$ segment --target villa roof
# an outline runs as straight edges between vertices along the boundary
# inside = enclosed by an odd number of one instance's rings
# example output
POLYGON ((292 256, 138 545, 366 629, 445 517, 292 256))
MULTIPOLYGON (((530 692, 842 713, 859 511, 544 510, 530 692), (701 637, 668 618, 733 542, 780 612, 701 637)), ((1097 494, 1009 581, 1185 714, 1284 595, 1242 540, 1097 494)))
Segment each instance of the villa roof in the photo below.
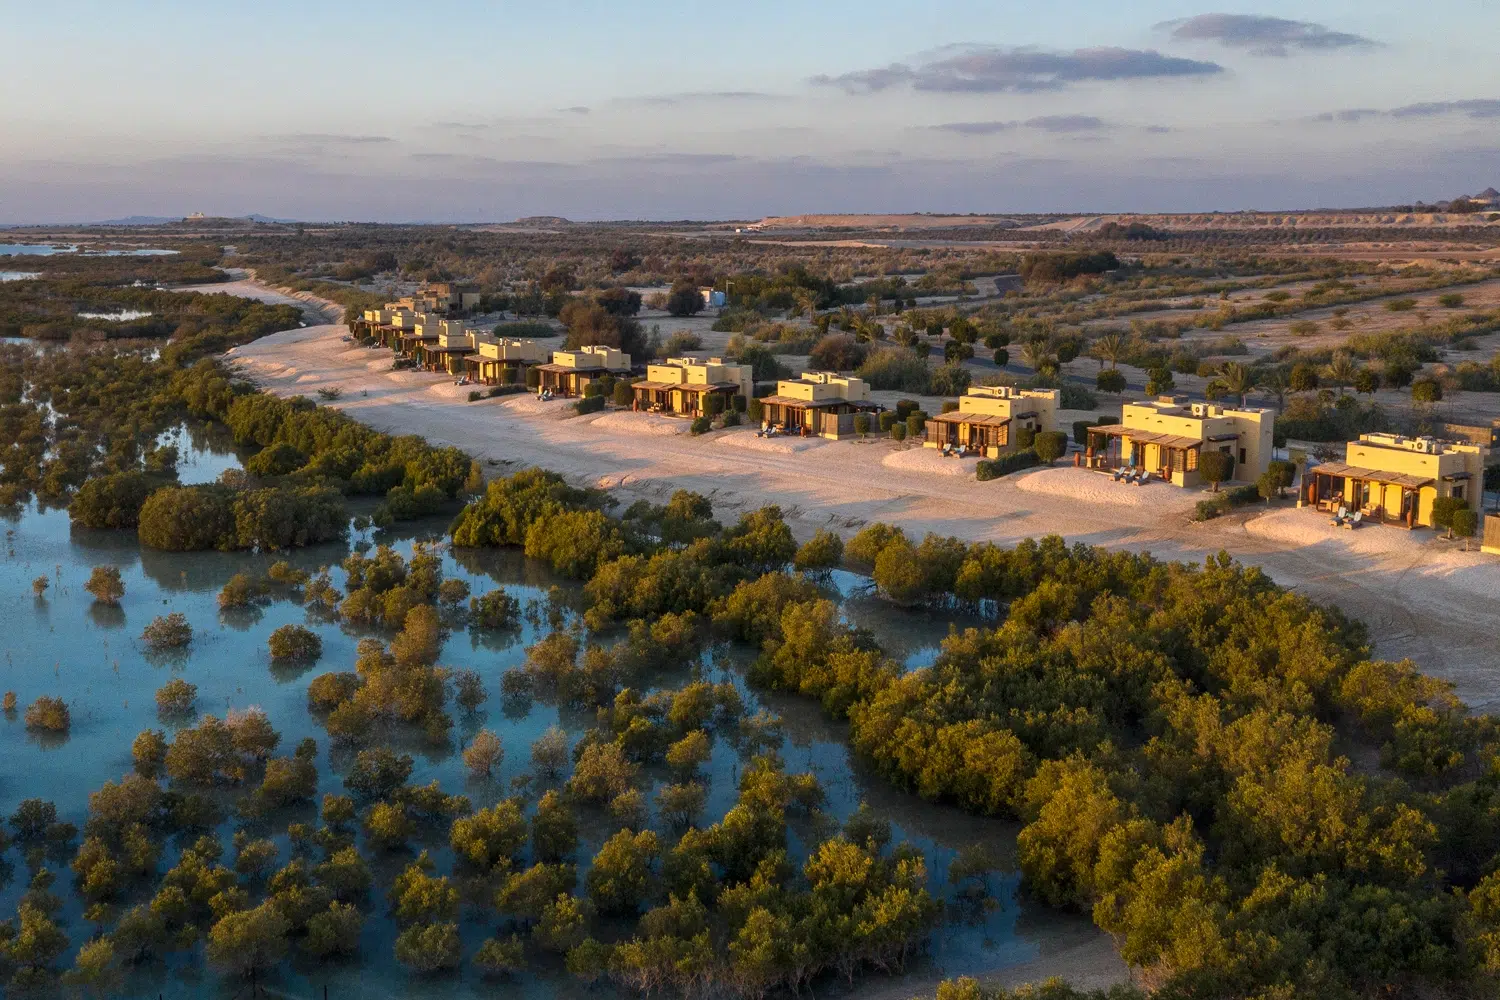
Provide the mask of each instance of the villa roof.
POLYGON ((473 353, 475 349, 468 346, 448 346, 446 347, 439 347, 430 349, 430 353, 438 354, 449 353, 458 353, 462 354, 473 353))
POLYGON ((1412 488, 1417 488, 1434 483, 1432 477, 1384 472, 1367 468, 1351 466, 1341 463, 1329 462, 1308 469, 1308 474, 1321 474, 1341 478, 1357 479, 1412 488))
POLYGON ((938 414, 928 418, 927 422, 996 426, 1001 426, 1009 423, 1011 418, 969 412, 951 411, 950 412, 938 414))
POLYGON ((732 382, 710 383, 695 383, 655 382, 645 380, 631 383, 633 388, 656 391, 678 390, 688 392, 706 392, 724 389, 735 389, 739 388, 738 384, 732 382))
POLYGON ((577 367, 552 363, 536 365, 537 370, 552 372, 568 372, 584 374, 608 371, 609 369, 604 366, 597 366, 577 367))
POLYGON ((876 405, 866 401, 858 401, 839 398, 823 400, 810 400, 787 396, 774 395, 761 398, 762 404, 780 405, 792 408, 818 408, 831 407, 843 404, 851 405, 857 408, 866 408, 873 409, 876 405))
POLYGON ((1098 425, 1087 428, 1090 433, 1100 433, 1110 436, 1128 437, 1133 443, 1154 444, 1162 447, 1180 449, 1198 447, 1203 443, 1200 438, 1145 431, 1116 424, 1114 425, 1098 425))

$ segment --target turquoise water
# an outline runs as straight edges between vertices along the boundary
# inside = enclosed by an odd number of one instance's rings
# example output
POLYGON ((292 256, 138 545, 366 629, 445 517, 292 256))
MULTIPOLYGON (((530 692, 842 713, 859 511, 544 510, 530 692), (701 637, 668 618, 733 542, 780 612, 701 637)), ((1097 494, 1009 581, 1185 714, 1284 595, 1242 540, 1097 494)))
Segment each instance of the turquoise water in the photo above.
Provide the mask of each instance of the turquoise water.
MULTIPOLYGON (((241 553, 168 554, 141 549, 132 533, 72 529, 65 511, 29 508, 5 520, 6 548, 0 579, 9 625, 0 641, 0 690, 14 690, 23 708, 39 695, 61 695, 71 706, 73 728, 64 740, 44 740, 28 732, 19 716, 0 719, 0 809, 8 816, 25 797, 53 799, 63 819, 83 826, 90 790, 131 770, 130 742, 144 728, 175 728, 158 719, 152 694, 168 679, 179 676, 198 685, 198 710, 221 715, 231 709, 262 708, 282 737, 282 754, 306 736, 319 741, 320 792, 340 793, 349 755, 329 752, 327 737, 306 708, 306 685, 320 671, 352 668, 357 639, 376 632, 318 621, 287 600, 249 611, 219 612, 216 594, 234 572, 263 573, 275 557, 241 553), (305 670, 272 667, 265 646, 270 631, 285 623, 305 624, 323 637, 324 655, 305 670), (196 631, 190 650, 178 659, 148 655, 138 636, 153 616, 184 613, 196 631), (127 590, 119 608, 98 607, 81 587, 94 565, 118 565, 127 590), (44 599, 33 599, 30 582, 40 574, 52 581, 44 599)), ((1004 858, 1012 853, 1014 828, 925 803, 893 789, 848 752, 843 725, 830 723, 811 700, 752 692, 741 676, 752 651, 723 645, 659 683, 674 688, 694 676, 737 683, 751 715, 763 706, 783 718, 786 768, 816 773, 828 794, 828 812, 843 820, 864 800, 927 856, 931 891, 949 897, 946 867, 960 847, 985 840, 1004 858)), ((414 784, 437 780, 482 808, 507 795, 510 781, 528 770, 529 744, 554 723, 576 740, 592 724, 594 716, 536 702, 506 705, 499 688, 502 671, 518 664, 539 633, 530 623, 513 636, 456 631, 446 642, 439 662, 480 672, 490 697, 478 712, 467 716, 455 707, 454 749, 403 746, 415 759, 414 784), (493 781, 469 780, 455 750, 482 727, 494 729, 505 743, 506 761, 493 781)), ((495 986, 466 969, 460 975, 430 979, 411 976, 394 962, 383 888, 411 855, 380 854, 359 959, 320 967, 294 958, 266 984, 284 996, 377 997, 555 996, 577 992, 570 979, 544 970, 495 986)), ((933 935, 929 958, 912 971, 963 974, 1022 962, 1093 933, 1086 923, 1024 909, 1015 897, 1015 876, 995 876, 999 906, 990 912, 948 923, 933 935)), ((870 629, 908 667, 930 662, 950 620, 941 614, 896 612, 869 597, 862 577, 836 573, 833 584, 850 619, 870 629)), ((476 594, 501 584, 522 602, 545 602, 554 578, 513 551, 443 552, 444 575, 465 580, 476 594)), ((224 982, 190 954, 136 972, 125 997, 231 997, 240 984, 224 982)), ((210 482, 240 461, 227 440, 201 429, 180 428, 161 439, 179 445, 184 482, 210 482)), ((443 521, 412 526, 395 535, 356 533, 349 544, 298 551, 288 560, 310 571, 340 562, 351 547, 386 541, 407 557, 416 541, 441 542, 443 521)), ((733 803, 742 760, 733 748, 716 740, 704 823, 717 819, 733 803)), ((74 938, 66 962, 89 933, 66 869, 54 863, 67 931, 74 938)), ((0 890, 0 914, 11 915, 28 877, 18 851, 11 850, 9 881, 0 890)), ((487 916, 466 911, 462 926, 467 956, 497 928, 487 916)), ((578 858, 586 863, 616 824, 583 820, 578 858)), ((414 846, 430 848, 442 872, 450 868, 445 829, 428 831, 414 846)), ((176 844, 164 852, 162 871, 175 862, 176 844)), ((839 992, 832 982, 816 987, 820 997, 839 992)), ((236 826, 232 820, 219 830, 226 845, 236 826)), ((793 852, 806 850, 794 826, 793 852)), ((343 572, 335 568, 334 581, 343 590, 343 572)))
POLYGON ((0 244, 0 256, 47 256, 60 254, 81 253, 86 256, 152 256, 177 254, 176 250, 157 248, 110 249, 102 250, 81 250, 77 245, 33 244, 0 244))

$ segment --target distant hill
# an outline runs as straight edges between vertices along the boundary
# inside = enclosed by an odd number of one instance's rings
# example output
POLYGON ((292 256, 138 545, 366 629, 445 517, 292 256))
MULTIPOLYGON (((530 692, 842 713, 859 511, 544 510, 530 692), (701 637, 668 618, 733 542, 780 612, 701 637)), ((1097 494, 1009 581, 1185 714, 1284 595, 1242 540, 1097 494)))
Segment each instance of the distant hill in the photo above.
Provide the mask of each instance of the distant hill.
POLYGON ((136 215, 123 218, 100 221, 89 224, 100 226, 151 226, 172 223, 179 221, 179 217, 161 217, 136 215))
POLYGON ((565 218, 553 216, 535 216, 517 219, 512 225, 536 227, 541 226, 572 226, 572 221, 565 218))

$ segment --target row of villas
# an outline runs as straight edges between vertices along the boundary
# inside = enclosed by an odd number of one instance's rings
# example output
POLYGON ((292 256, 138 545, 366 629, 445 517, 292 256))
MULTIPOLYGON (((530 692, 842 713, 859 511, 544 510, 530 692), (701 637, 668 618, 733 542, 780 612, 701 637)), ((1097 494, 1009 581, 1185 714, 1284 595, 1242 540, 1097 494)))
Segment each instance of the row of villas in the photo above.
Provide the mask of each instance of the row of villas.
MULTIPOLYGON (((501 338, 466 327, 462 320, 415 311, 400 303, 365 313, 365 333, 428 370, 466 377, 485 385, 527 384, 526 369, 537 369, 536 388, 561 396, 583 396, 591 383, 606 377, 631 378, 633 409, 693 418, 730 409, 736 396, 752 399, 755 389, 751 367, 715 358, 673 358, 635 370, 630 356, 605 345, 550 352, 534 340, 501 338), (724 398, 721 407, 708 403, 714 395, 724 398)), ((1359 510, 1367 521, 1416 527, 1433 525, 1433 500, 1457 496, 1477 511, 1482 503, 1482 482, 1491 449, 1477 442, 1369 434, 1347 444, 1345 460, 1307 468, 1300 489, 1303 502, 1324 509, 1359 510)), ((1200 461, 1206 450, 1220 451, 1233 457, 1232 482, 1254 483, 1273 460, 1274 410, 1189 402, 1165 395, 1157 400, 1124 403, 1119 423, 1091 426, 1078 464, 1101 472, 1127 467, 1180 487, 1201 487, 1200 461)), ((1059 430, 1060 391, 982 385, 968 390, 954 409, 926 420, 924 445, 995 457, 1016 449, 1023 431, 1059 430)), ((855 416, 885 409, 870 398, 870 385, 856 377, 817 371, 778 381, 774 393, 760 398, 763 425, 785 433, 838 440, 855 436, 855 416)))

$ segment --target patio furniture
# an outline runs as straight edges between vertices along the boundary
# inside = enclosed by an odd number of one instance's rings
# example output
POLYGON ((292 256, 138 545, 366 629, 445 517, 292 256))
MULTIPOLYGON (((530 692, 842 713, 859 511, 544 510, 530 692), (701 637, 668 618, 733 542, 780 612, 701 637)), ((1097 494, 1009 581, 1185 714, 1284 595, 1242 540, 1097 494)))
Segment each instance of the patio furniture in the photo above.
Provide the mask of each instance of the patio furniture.
POLYGON ((1363 521, 1363 511, 1358 511, 1352 517, 1345 521, 1342 526, 1346 529, 1352 530, 1360 527, 1363 521))
POLYGON ((1342 526, 1344 522, 1348 519, 1347 508, 1341 505, 1329 523, 1334 526, 1342 526))

